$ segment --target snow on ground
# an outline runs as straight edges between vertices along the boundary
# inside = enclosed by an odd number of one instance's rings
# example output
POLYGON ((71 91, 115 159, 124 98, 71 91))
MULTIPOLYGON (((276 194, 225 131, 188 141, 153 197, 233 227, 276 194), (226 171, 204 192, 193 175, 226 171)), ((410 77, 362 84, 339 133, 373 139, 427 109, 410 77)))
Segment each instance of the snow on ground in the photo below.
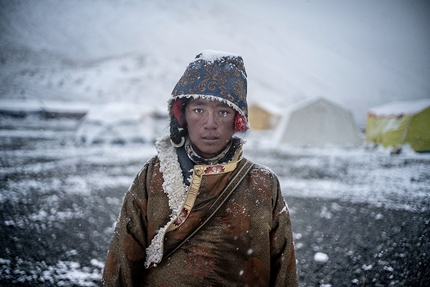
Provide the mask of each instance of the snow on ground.
MULTIPOLYGON (((389 208, 404 208, 409 209, 426 208, 418 204, 430 199, 430 176, 427 171, 430 166, 430 153, 419 154, 405 147, 400 155, 390 155, 390 150, 377 147, 362 146, 358 148, 324 147, 304 147, 282 146, 275 149, 266 142, 254 141, 253 135, 245 135, 245 155, 254 160, 271 168, 277 173, 286 196, 334 198, 385 205, 389 208)), ((61 174, 52 178, 46 178, 42 181, 34 179, 28 181, 8 182, 9 187, 22 192, 30 186, 43 190, 49 186, 62 184, 66 192, 89 194, 92 189, 103 186, 123 186, 131 183, 130 178, 122 175, 112 176, 112 172, 120 173, 137 173, 139 166, 155 153, 152 143, 129 145, 101 145, 77 146, 73 144, 73 138, 79 123, 75 120, 20 120, 4 119, 0 133, 1 143, 12 146, 17 138, 32 142, 26 149, 20 145, 10 150, 1 149, 3 163, 0 172, 3 177, 17 172, 28 174, 36 174, 42 171, 52 170, 61 171, 77 165, 84 161, 89 164, 111 166, 110 170, 80 175, 67 172, 67 178, 61 178, 61 174), (52 143, 58 146, 48 146, 52 143)), ((0 196, 0 202, 14 198, 3 192, 0 196)))
MULTIPOLYGON (((401 155, 390 155, 390 149, 386 149, 364 145, 358 148, 324 147, 303 147, 284 146, 274 149, 267 141, 259 144, 267 144, 267 149, 256 148, 249 150, 247 155, 256 161, 270 167, 277 173, 285 196, 339 199, 354 202, 369 203, 390 208, 427 211, 430 200, 430 154, 417 154, 407 146, 404 146, 401 155)), ((248 144, 253 145, 252 140, 248 144)))
MULTIPOLYGON (((100 279, 105 254, 100 250, 106 250, 124 193, 145 162, 156 153, 152 144, 75 146, 73 139, 79 121, 72 119, 46 119, 40 116, 30 116, 26 118, 2 117, 0 129, 1 158, 0 175, 0 203, 2 207, 0 227, 8 230, 1 239, 4 243, 4 248, 0 250, 0 271, 2 278, 29 285, 44 282, 59 286, 97 286, 100 279)), ((351 148, 320 147, 316 148, 281 147, 275 149, 252 135, 246 135, 245 156, 274 170, 278 174, 285 197, 340 199, 344 201, 365 203, 395 209, 428 212, 430 204, 430 154, 418 154, 406 149, 401 155, 390 155, 388 150, 367 147, 351 148)), ((324 216, 330 217, 328 210, 324 216)))

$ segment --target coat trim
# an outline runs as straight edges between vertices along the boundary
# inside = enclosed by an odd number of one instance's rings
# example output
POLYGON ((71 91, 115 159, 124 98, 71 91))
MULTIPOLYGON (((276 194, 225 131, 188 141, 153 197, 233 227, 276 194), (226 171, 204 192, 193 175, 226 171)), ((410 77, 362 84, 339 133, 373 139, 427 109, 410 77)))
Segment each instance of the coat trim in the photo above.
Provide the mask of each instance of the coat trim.
MULTIPOLYGON (((160 163, 160 170, 163 176, 163 183, 162 185, 164 193, 168 196, 168 202, 171 212, 169 220, 164 226, 159 229, 149 245, 146 249, 146 253, 145 268, 148 268, 161 262, 163 257, 164 249, 164 239, 166 232, 173 230, 170 226, 174 223, 183 210, 186 203, 187 195, 192 184, 189 187, 184 183, 183 176, 176 149, 170 142, 170 138, 167 136, 158 140, 155 145, 160 163)), ((236 168, 237 164, 241 159, 242 153, 241 145, 236 151, 235 155, 231 162, 217 165, 195 165, 193 169, 193 174, 190 182, 194 183, 195 176, 201 180, 202 176, 206 175, 223 173, 232 171, 236 168)), ((195 199, 195 196, 190 207, 189 205, 188 213, 190 212, 195 199)), ((196 197, 200 185, 200 180, 198 186, 195 189, 196 197)))
POLYGON ((158 263, 162 260, 164 249, 164 245, 163 243, 165 235, 167 229, 177 217, 181 210, 186 197, 186 195, 188 188, 183 181, 183 177, 177 154, 175 149, 170 142, 169 137, 165 137, 158 140, 155 145, 160 163, 160 171, 162 172, 164 181, 162 186, 165 193, 167 194, 169 206, 172 211, 169 222, 157 231, 157 233, 152 240, 150 245, 146 248, 146 254, 145 267, 148 268, 154 263, 158 263))

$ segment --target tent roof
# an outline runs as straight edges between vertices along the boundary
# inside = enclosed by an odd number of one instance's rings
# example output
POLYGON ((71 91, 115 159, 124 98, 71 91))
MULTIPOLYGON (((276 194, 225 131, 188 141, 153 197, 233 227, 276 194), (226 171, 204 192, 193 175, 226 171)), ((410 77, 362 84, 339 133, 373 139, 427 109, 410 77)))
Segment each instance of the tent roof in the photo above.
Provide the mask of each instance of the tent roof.
POLYGON ((284 108, 280 106, 276 103, 267 101, 252 101, 251 103, 250 101, 249 107, 253 105, 258 106, 273 114, 280 115, 282 115, 284 112, 284 108))
POLYGON ((43 110, 40 106, 40 101, 36 100, 28 99, 0 99, 0 110, 3 111, 13 111, 34 112, 40 112, 43 110))
POLYGON ((344 110, 348 110, 347 108, 340 105, 339 104, 327 99, 327 98, 321 96, 319 97, 315 97, 306 99, 299 102, 295 104, 290 106, 288 109, 289 112, 291 112, 302 109, 303 108, 311 105, 320 101, 324 101, 330 104, 331 105, 338 107, 340 109, 344 110))
POLYGON ((96 121, 103 122, 107 124, 120 121, 127 120, 133 120, 138 121, 144 114, 150 110, 150 108, 145 108, 132 103, 120 102, 113 102, 105 104, 93 107, 86 115, 86 119, 96 121))
POLYGON ((40 103, 41 108, 46 111, 56 112, 63 113, 71 113, 75 112, 84 113, 84 114, 89 110, 90 104, 85 102, 79 102, 59 101, 44 101, 40 103))
POLYGON ((422 100, 406 101, 396 101, 369 109, 368 114, 377 116, 386 117, 403 115, 407 114, 412 115, 416 114, 429 107, 430 107, 430 99, 420 99, 422 100))

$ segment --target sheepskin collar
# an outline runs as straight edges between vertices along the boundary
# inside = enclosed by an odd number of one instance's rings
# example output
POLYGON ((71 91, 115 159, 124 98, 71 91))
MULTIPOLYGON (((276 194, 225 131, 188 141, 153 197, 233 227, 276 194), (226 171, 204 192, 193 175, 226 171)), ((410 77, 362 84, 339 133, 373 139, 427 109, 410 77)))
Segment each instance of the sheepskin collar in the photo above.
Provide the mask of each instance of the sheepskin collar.
POLYGON ((183 177, 176 150, 172 145, 168 137, 164 137, 156 142, 155 145, 160 163, 160 171, 162 172, 164 181, 163 184, 163 191, 167 194, 169 205, 172 211, 168 222, 166 225, 159 229, 156 235, 151 242, 151 243, 146 249, 146 258, 145 267, 149 268, 152 263, 157 263, 161 262, 164 250, 163 241, 167 229, 177 216, 181 210, 186 197, 186 193, 189 188, 184 184, 183 177))

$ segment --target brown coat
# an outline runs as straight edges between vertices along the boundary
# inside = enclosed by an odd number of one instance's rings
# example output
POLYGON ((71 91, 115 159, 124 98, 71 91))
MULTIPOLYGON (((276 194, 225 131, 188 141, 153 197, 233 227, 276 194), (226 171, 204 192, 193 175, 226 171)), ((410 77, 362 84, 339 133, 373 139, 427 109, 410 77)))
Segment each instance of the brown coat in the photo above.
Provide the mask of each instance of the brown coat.
MULTIPOLYGON (((135 179, 126 195, 109 250, 103 275, 103 286, 283 286, 297 286, 296 263, 289 212, 281 193, 278 180, 274 173, 264 167, 255 165, 231 196, 210 221, 176 252, 153 268, 145 269, 145 259, 150 251, 148 247, 156 235, 172 218, 171 199, 165 191, 166 179, 163 175, 163 164, 158 156, 149 160, 135 179)), ((180 227, 165 234, 162 252, 166 253, 191 232, 198 223, 205 211, 228 183, 232 172, 203 176, 197 198, 189 216, 180 227)), ((237 168, 245 163, 242 159, 237 168)))

